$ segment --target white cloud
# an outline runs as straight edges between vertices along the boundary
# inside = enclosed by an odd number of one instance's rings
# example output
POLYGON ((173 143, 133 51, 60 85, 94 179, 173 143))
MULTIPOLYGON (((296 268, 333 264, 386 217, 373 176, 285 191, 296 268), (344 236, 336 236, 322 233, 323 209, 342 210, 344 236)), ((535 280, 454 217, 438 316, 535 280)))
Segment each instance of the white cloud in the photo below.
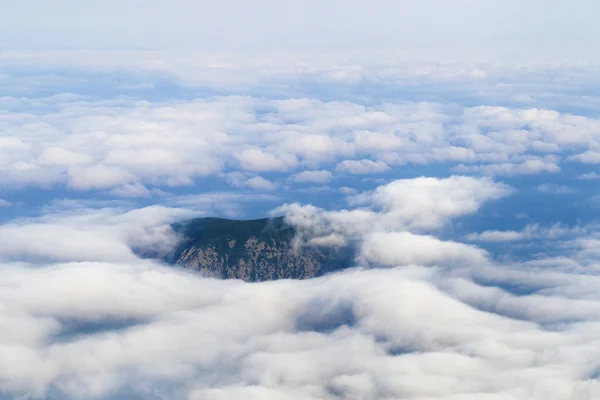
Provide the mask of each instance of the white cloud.
MULTIPOLYGON (((516 296, 441 272, 415 267, 381 270, 353 271, 309 281, 284 281, 256 284, 207 279, 146 263, 128 264, 66 264, 35 268, 4 264, 1 280, 15 289, 2 291, 2 320, 12 327, 0 331, 3 344, 0 365, 3 391, 13 394, 32 393, 41 395, 49 389, 65 398, 98 397, 117 398, 123 388, 133 396, 177 399, 192 398, 311 398, 328 399, 357 397, 367 399, 407 396, 414 398, 480 398, 483 391, 491 398, 507 397, 558 400, 589 393, 593 399, 600 388, 593 377, 598 353, 594 348, 600 308, 596 301, 584 301, 577 293, 561 298, 569 290, 565 287, 554 294, 516 296), (550 330, 530 321, 540 319, 549 314, 561 322, 561 330, 550 330), (585 322, 567 322, 574 318, 585 322)), ((575 284, 574 276, 559 274, 568 284, 575 284)), ((598 287, 597 278, 589 277, 589 284, 598 287)), ((552 275, 540 273, 545 280, 552 275)))
POLYGON ((259 176, 255 176, 245 181, 242 185, 243 187, 247 187, 251 188, 255 190, 272 191, 276 189, 278 185, 270 181, 259 176))
POLYGON ((237 172, 231 172, 226 175, 226 178, 229 184, 235 187, 242 188, 250 188, 256 190, 268 191, 272 191, 278 188, 278 184, 270 181, 260 176, 253 176, 247 173, 237 172))
POLYGON ((470 241, 489 242, 504 242, 519 241, 537 239, 543 239, 547 240, 561 238, 567 236, 589 234, 594 225, 569 227, 557 223, 548 227, 543 227, 538 224, 532 224, 528 225, 520 231, 511 231, 488 230, 480 233, 473 233, 466 236, 466 239, 470 241))
POLYGON ((555 173, 560 172, 561 168, 555 162, 536 159, 532 160, 528 160, 522 163, 509 163, 493 164, 478 166, 471 166, 459 165, 451 169, 455 172, 460 173, 469 173, 478 172, 487 175, 505 175, 509 176, 514 175, 521 175, 545 173, 555 173))
POLYGON ((434 229, 440 227, 449 219, 475 212, 486 201, 503 197, 511 193, 511 189, 506 185, 486 179, 479 179, 462 176, 453 176, 446 179, 442 179, 422 177, 413 179, 396 180, 386 185, 381 186, 371 192, 361 194, 350 198, 350 203, 354 205, 369 205, 381 211, 385 218, 393 223, 413 229, 434 229))
POLYGON ((251 148, 243 152, 238 156, 240 161, 240 166, 245 169, 251 171, 279 171, 288 169, 294 166, 296 162, 294 158, 284 160, 273 155, 265 152, 257 148, 251 148))
MULTIPOLYGON (((377 103, 367 106, 349 101, 322 101, 316 92, 313 99, 304 97, 272 100, 268 97, 227 95, 186 101, 152 102, 123 99, 105 100, 62 95, 45 98, 6 98, 8 118, 3 119, 0 150, 0 171, 4 178, 3 184, 16 187, 66 185, 75 190, 109 190, 141 184, 148 189, 192 185, 204 176, 222 176, 233 171, 252 174, 263 172, 291 172, 292 178, 304 179, 311 173, 319 172, 323 184, 328 173, 370 174, 392 170, 408 164, 420 166, 444 163, 457 173, 504 175, 558 173, 565 154, 592 152, 600 143, 596 119, 541 109, 516 109, 505 107, 462 107, 438 103, 377 103)), ((285 65, 279 71, 266 59, 240 60, 249 70, 238 69, 236 60, 204 59, 199 56, 185 58, 154 53, 139 54, 143 61, 135 61, 134 54, 108 53, 112 58, 97 68, 105 73, 166 65, 160 73, 175 77, 183 85, 208 85, 211 80, 206 77, 215 74, 215 92, 244 93, 257 83, 286 80, 292 85, 296 80, 315 79, 324 85, 333 84, 326 76, 334 69, 359 70, 375 83, 384 81, 397 86, 417 78, 421 68, 412 64, 403 69, 391 61, 382 65, 342 64, 332 67, 332 60, 319 59, 313 70, 285 65), (238 76, 248 76, 249 83, 234 81, 238 76), (261 72, 261 61, 266 69, 261 72)), ((56 53, 58 66, 74 63, 83 69, 93 67, 70 53, 56 53)), ((43 62, 43 55, 3 55, 9 64, 43 62)), ((432 80, 455 75, 460 83, 463 67, 455 66, 456 70, 442 72, 432 80)), ((90 53, 90 59, 102 60, 103 53, 90 53)), ((154 70, 146 72, 152 77, 159 72, 154 70)), ((299 65, 311 66, 300 58, 299 65)))
POLYGON ((468 234, 467 239, 472 241, 493 242, 506 242, 522 240, 526 238, 530 237, 527 232, 509 231, 492 231, 494 230, 473 234, 468 234))
MULTIPOLYGON (((312 206, 287 206, 288 218, 301 229, 310 229, 316 245, 343 245, 347 239, 359 240, 361 261, 376 269, 357 268, 306 281, 286 280, 254 284, 210 279, 136 258, 129 247, 165 249, 172 245, 168 222, 195 215, 188 210, 151 207, 135 210, 69 208, 36 218, 14 220, 0 227, 0 287, 0 383, 0 390, 9 396, 117 399, 125 394, 130 398, 184 399, 225 398, 323 399, 350 398, 374 399, 399 397, 451 399, 480 397, 555 400, 600 396, 600 386, 596 380, 600 307, 597 296, 600 285, 596 268, 600 255, 591 227, 578 233, 587 235, 567 244, 572 252, 562 258, 496 265, 483 249, 406 230, 435 230, 453 218, 476 212, 484 202, 507 195, 511 189, 488 179, 458 176, 445 179, 425 178, 399 180, 349 199, 354 210, 325 211, 312 206), (47 260, 31 265, 24 261, 32 258, 47 260), (515 296, 511 287, 526 291, 515 296)), ((255 199, 267 195, 214 194, 169 199, 182 204, 208 205, 255 199)), ((533 234, 570 235, 574 230, 557 226, 549 228, 527 228, 533 234)))
POLYGON ((374 161, 366 159, 361 160, 345 160, 339 163, 336 168, 337 172, 353 174, 364 174, 379 173, 384 172, 390 169, 388 165, 381 161, 374 161))
POLYGON ((325 170, 317 170, 315 171, 303 171, 294 175, 290 176, 291 180, 297 183, 305 183, 326 184, 330 182, 333 178, 332 172, 325 170))
POLYGON ((9 207, 13 204, 12 203, 6 200, 2 199, 0 199, 0 207, 9 207))
POLYGON ((76 189, 85 190, 95 188, 110 188, 121 185, 127 184, 135 179, 134 175, 116 167, 110 167, 103 165, 94 165, 94 166, 82 168, 74 168, 69 171, 69 186, 76 189))
POLYGON ((575 189, 569 186, 564 185, 552 184, 541 184, 537 186, 537 190, 543 193, 560 194, 571 194, 576 193, 575 189))
POLYGON ((338 189, 338 191, 341 193, 345 195, 353 195, 357 193, 357 190, 349 187, 343 186, 338 189))
POLYGON ((374 233, 367 236, 361 248, 361 257, 367 262, 377 265, 394 266, 415 264, 420 265, 441 264, 448 265, 454 263, 486 264, 487 260, 485 252, 478 248, 460 243, 442 241, 432 236, 424 235, 416 235, 409 232, 393 232, 391 233, 374 233))
POLYGON ((29 260, 80 261, 92 260, 105 261, 129 261, 137 259, 130 248, 149 249, 156 253, 162 253, 170 251, 176 239, 170 227, 169 223, 194 215, 191 211, 154 206, 127 212, 117 209, 103 209, 97 210, 79 209, 66 213, 65 212, 45 215, 42 219, 17 221, 0 226, 0 258, 29 260))
POLYGON ((83 165, 91 163, 92 159, 89 155, 78 153, 59 147, 50 147, 43 151, 40 157, 40 162, 42 165, 59 166, 63 165, 67 166, 83 165))
MULTIPOLYGON (((311 205, 286 204, 273 211, 274 214, 284 214, 288 222, 296 226, 298 235, 295 246, 301 246, 307 242, 312 243, 319 238, 325 238, 342 236, 350 240, 361 241, 370 234, 377 233, 410 231, 416 233, 425 231, 430 232, 440 228, 454 218, 476 212, 484 202, 511 194, 511 188, 487 179, 457 176, 445 179, 427 178, 423 177, 414 179, 398 180, 379 187, 373 191, 350 197, 348 202, 357 208, 346 210, 327 211, 311 205)), ((416 245, 406 249, 405 260, 413 259, 417 260, 422 259, 422 252, 416 245)), ((416 242, 421 240, 425 243, 432 243, 436 239, 425 237, 411 237, 416 242)), ((439 242, 440 246, 454 246, 445 242, 439 242)))
POLYGON ((600 164, 600 152, 590 150, 590 151, 585 152, 574 156, 569 157, 570 160, 573 160, 578 161, 585 164, 600 164))
POLYGON ((590 173, 586 173, 579 176, 579 179, 584 180, 591 180, 600 179, 600 174, 594 173, 596 172, 592 172, 590 173))
MULTIPOLYGON (((300 231, 299 244, 322 246, 358 245, 359 268, 312 280, 255 284, 207 279, 137 258, 131 248, 162 253, 173 248, 172 221, 207 213, 238 217, 252 204, 278 204, 277 195, 252 192, 277 189, 278 184, 256 174, 264 172, 285 173, 296 183, 323 184, 353 179, 333 173, 365 174, 389 171, 395 175, 428 166, 475 174, 508 176, 561 172, 563 160, 593 164, 600 145, 597 99, 571 89, 594 86, 599 64, 588 56, 531 60, 524 56, 484 61, 434 54, 421 59, 416 54, 275 56, 234 57, 187 52, 76 52, 1 52, 0 114, 0 172, 2 189, 17 190, 23 186, 106 191, 95 199, 55 200, 40 209, 44 216, 13 219, 0 225, 0 391, 6 397, 204 399, 208 398, 339 399, 504 399, 563 400, 600 398, 598 371, 600 320, 598 226, 529 225, 521 230, 485 230, 465 237, 472 242, 517 242, 514 248, 533 249, 534 239, 551 248, 552 257, 537 253, 534 260, 499 263, 477 246, 434 237, 462 216, 474 214, 487 202, 510 194, 511 188, 490 179, 460 176, 385 181, 380 177, 357 178, 355 184, 380 187, 362 194, 349 187, 317 186, 298 190, 348 194, 348 210, 331 210, 291 203, 279 209, 300 231), (46 98, 42 94, 100 86, 115 78, 122 97, 109 99, 64 93, 46 98), (215 93, 209 97, 145 102, 145 92, 170 98, 161 89, 163 84, 188 93, 215 93), (217 177, 243 192, 201 192, 203 177, 217 177), (165 204, 187 209, 154 206, 132 211, 133 198, 155 195, 165 204), (156 190, 197 184, 178 196, 156 190), (464 104, 512 104, 518 107, 468 106, 464 104), (582 115, 560 112, 578 109, 582 115)), ((126 24, 134 32, 136 19, 156 9, 156 4, 146 4, 132 21, 125 13, 110 13, 114 25, 126 24)), ((326 25, 341 9, 320 3, 316 16, 326 25)), ((99 9, 87 3, 84 13, 101 12, 131 5, 107 2, 99 9)), ((251 5, 273 24, 272 4, 251 5)), ((341 10, 360 9, 360 30, 367 9, 354 3, 341 10)), ((541 8, 564 21, 565 9, 541 8)), ((190 23, 201 27, 192 8, 185 7, 190 23)), ((547 184, 537 187, 543 191, 566 191, 563 187, 547 184)), ((525 6, 522 18, 540 7, 537 3, 525 6)), ((432 10, 432 1, 406 12, 432 10)), ((451 11, 474 8, 447 4, 441 7, 451 11)), ((63 24, 32 7, 50 23, 63 24)), ((168 13, 160 14, 162 23, 174 20, 168 13)), ((458 21, 441 12, 448 24, 458 21)), ((271 37, 286 42, 285 34, 271 37)))
POLYGON ((145 186, 139 183, 132 184, 128 184, 123 186, 119 188, 116 188, 110 191, 111 194, 120 197, 149 197, 152 193, 145 186))

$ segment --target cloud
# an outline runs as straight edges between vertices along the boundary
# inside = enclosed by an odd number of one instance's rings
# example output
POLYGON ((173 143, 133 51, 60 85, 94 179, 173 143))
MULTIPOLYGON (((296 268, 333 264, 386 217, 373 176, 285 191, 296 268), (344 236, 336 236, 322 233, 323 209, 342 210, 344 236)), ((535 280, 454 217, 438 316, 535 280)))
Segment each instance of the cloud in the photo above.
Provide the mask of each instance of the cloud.
POLYGON ((555 173, 560 172, 561 168, 554 162, 541 160, 537 159, 538 160, 529 160, 519 164, 508 163, 496 164, 492 164, 480 166, 466 166, 461 164, 453 168, 453 171, 459 173, 471 173, 478 172, 487 175, 505 175, 509 176, 514 175, 521 175, 545 173, 555 173))
POLYGON ((329 183, 333 178, 332 172, 325 170, 319 170, 317 171, 303 171, 294 175, 290 176, 291 180, 297 183, 304 183, 325 184, 329 183))
MULTIPOLYGON (((433 254, 427 259, 421 246, 436 244, 440 246, 444 255, 456 246, 459 250, 471 250, 449 242, 443 242, 427 236, 413 236, 406 231, 420 233, 434 231, 442 227, 454 218, 476 212, 484 202, 503 197, 511 193, 511 189, 506 185, 497 183, 485 178, 476 178, 460 176, 454 176, 446 179, 422 178, 398 180, 379 187, 372 191, 353 196, 348 199, 349 203, 357 208, 350 209, 327 211, 311 205, 286 204, 274 210, 273 214, 283 214, 288 222, 296 227, 298 234, 295 245, 299 246, 320 241, 327 243, 333 238, 340 243, 340 237, 360 243, 372 234, 395 232, 399 235, 406 235, 407 240, 421 245, 402 247, 404 253, 398 260, 437 260, 433 254)), ((478 260, 485 258, 480 254, 478 260)))
MULTIPOLYGON (((596 302, 581 300, 578 293, 562 299, 566 286, 552 294, 515 297, 496 288, 485 287, 441 272, 414 267, 379 270, 356 270, 314 280, 272 282, 260 284, 213 280, 144 262, 132 264, 60 264, 39 268, 3 265, 2 284, 11 283, 12 290, 2 291, 2 319, 12 326, 0 332, 0 339, 4 344, 0 361, 3 391, 16 396, 26 393, 51 398, 101 397, 115 400, 126 390, 131 398, 275 398, 359 398, 371 399, 408 395, 414 398, 436 397, 442 399, 480 397, 483 391, 493 398, 507 397, 561 400, 582 394, 592 399, 600 390, 593 376, 596 366, 594 335, 600 310, 596 302), (560 330, 549 330, 522 317, 535 320, 556 309, 552 316, 562 322, 560 330)), ((590 284, 598 286, 597 278, 591 277, 590 284)))
POLYGON ((594 173, 596 172, 592 172, 590 173, 586 173, 579 176, 579 179, 584 180, 591 180, 600 179, 600 174, 594 173))
POLYGON ((511 188, 501 183, 497 183, 487 179, 480 179, 463 176, 451 176, 450 178, 442 179, 423 177, 412 179, 397 180, 381 186, 370 192, 364 193, 350 198, 350 204, 355 205, 369 205, 381 211, 384 216, 402 226, 407 226, 413 229, 434 229, 440 227, 449 219, 475 212, 486 201, 503 197, 511 193, 511 188))
POLYGON ((116 196, 121 197, 147 197, 152 194, 145 186, 139 183, 135 183, 133 184, 128 184, 116 189, 111 190, 110 193, 116 196))
POLYGON ((552 184, 542 184, 537 186, 537 190, 543 193, 560 194, 571 194, 576 193, 576 190, 569 186, 564 185, 552 184))
POLYGON ((421 265, 442 264, 446 266, 455 263, 485 264, 487 260, 485 252, 475 247, 459 243, 442 241, 432 236, 424 235, 417 235, 407 232, 401 232, 383 233, 379 232, 368 235, 363 242, 361 249, 361 256, 364 261, 377 265, 393 266, 414 264, 421 265))
POLYGON ((231 172, 226 175, 226 179, 229 184, 235 187, 240 188, 250 188, 255 190, 270 191, 276 190, 279 185, 260 176, 254 176, 253 174, 241 172, 237 172, 231 172))
POLYGON ((0 207, 9 207, 13 204, 12 203, 6 200, 2 199, 0 199, 0 207))
POLYGON ((338 172, 360 175, 363 174, 379 173, 384 172, 390 169, 388 165, 383 162, 379 161, 375 161, 364 159, 362 160, 345 160, 341 162, 337 165, 336 170, 338 172))
POLYGON ((578 226, 572 227, 564 226, 559 223, 556 223, 548 227, 544 227, 537 224, 532 224, 528 225, 520 231, 514 231, 510 230, 506 231, 493 230, 489 230, 479 233, 473 233, 466 236, 467 240, 471 241, 488 242, 506 242, 539 239, 551 240, 568 236, 589 234, 594 227, 594 223, 588 226, 578 226))
MULTIPOLYGON (((239 70, 233 60, 208 59, 144 53, 136 64, 134 54, 109 53, 107 62, 91 72, 90 79, 122 69, 134 71, 169 62, 168 71, 145 70, 144 79, 164 79, 164 73, 190 89, 210 84, 211 79, 188 71, 202 71, 211 77, 215 73, 214 92, 227 94, 190 100, 140 101, 127 98, 111 99, 58 95, 47 97, 6 97, 7 116, 4 120, 0 149, 0 172, 4 176, 2 186, 18 188, 26 186, 60 187, 65 185, 74 191, 102 190, 114 194, 133 187, 168 191, 172 188, 192 186, 206 177, 224 177, 233 172, 246 173, 249 179, 258 173, 289 173, 293 179, 306 180, 309 173, 321 173, 320 185, 339 174, 370 174, 394 171, 401 167, 418 168, 442 164, 455 173, 496 176, 512 176, 561 172, 562 164, 569 154, 592 152, 600 142, 596 119, 546 109, 449 105, 444 97, 434 102, 403 101, 399 103, 373 99, 367 107, 357 99, 323 100, 321 92, 299 93, 298 98, 283 98, 278 94, 259 96, 252 85, 270 87, 281 80, 285 87, 312 78, 327 88, 338 83, 329 76, 338 69, 349 72, 356 70, 373 81, 364 85, 380 85, 381 80, 394 85, 402 85, 416 78, 422 66, 412 64, 405 70, 389 69, 396 64, 371 65, 367 63, 331 65, 331 60, 319 60, 312 73, 299 71, 286 64, 278 73, 267 59, 240 60, 249 70, 239 70), (260 70, 261 61, 275 76, 260 70), (248 76, 249 82, 236 82, 238 76, 248 76)), ((3 55, 8 64, 19 68, 50 59, 40 54, 3 55)), ((70 53, 56 53, 58 67, 93 68, 70 53)), ((431 78, 436 82, 449 74, 462 83, 465 66, 431 78)), ((102 60, 103 53, 92 53, 89 59, 102 60)), ((7 85, 20 87, 10 74, 7 85)))
POLYGON ((150 250, 155 254, 165 253, 171 250, 177 238, 170 227, 170 223, 189 217, 197 213, 182 209, 176 209, 159 206, 151 206, 146 208, 128 211, 113 208, 97 209, 78 208, 68 211, 60 211, 44 215, 42 218, 30 220, 16 220, 0 226, 0 259, 41 261, 85 261, 89 260, 106 261, 130 261, 138 259, 131 249, 150 250))
POLYGON ((600 152, 592 151, 590 149, 590 151, 569 157, 570 160, 573 160, 578 161, 585 164, 600 164, 600 152))
MULTIPOLYGON (((559 227, 525 229, 533 235, 579 236, 563 245, 570 250, 561 257, 506 263, 494 262, 482 248, 433 236, 450 220, 477 212, 484 203, 511 194, 511 188, 486 178, 455 176, 444 179, 426 177, 397 180, 347 199, 350 209, 328 211, 309 205, 288 205, 279 210, 317 245, 341 245, 353 239, 360 247, 357 267, 315 279, 256 283, 215 280, 136 257, 130 248, 168 249, 172 244, 168 223, 199 214, 198 207, 248 201, 267 201, 273 195, 218 193, 165 198, 165 202, 195 207, 197 211, 156 206, 130 210, 110 208, 97 210, 65 206, 38 217, 18 218, 0 227, 0 329, 0 390, 9 397, 34 396, 50 400, 78 398, 185 399, 226 398, 327 399, 352 398, 373 399, 401 397, 451 399, 480 397, 557 400, 598 397, 600 388, 596 379, 600 312, 597 296, 600 284, 595 266, 600 258, 595 227, 578 230, 559 227)), ((243 183, 248 175, 235 175, 243 183)))
POLYGON ((277 184, 270 181, 259 176, 256 176, 249 179, 242 184, 243 187, 248 187, 257 190, 272 191, 277 188, 277 184))
POLYGON ((510 231, 485 231, 480 233, 470 234, 466 238, 471 241, 494 242, 506 242, 522 240, 526 238, 530 237, 526 229, 526 232, 510 231))
POLYGON ((81 189, 85 190, 93 188, 97 188, 101 189, 106 188, 110 188, 129 183, 135 179, 133 175, 121 169, 114 167, 109 167, 102 165, 95 165, 88 168, 77 168, 69 170, 69 186, 76 189, 81 189))
POLYGON ((239 155, 240 164, 242 168, 251 171, 280 171, 291 167, 296 163, 295 159, 283 160, 271 154, 266 153, 261 150, 256 148, 246 150, 239 155))

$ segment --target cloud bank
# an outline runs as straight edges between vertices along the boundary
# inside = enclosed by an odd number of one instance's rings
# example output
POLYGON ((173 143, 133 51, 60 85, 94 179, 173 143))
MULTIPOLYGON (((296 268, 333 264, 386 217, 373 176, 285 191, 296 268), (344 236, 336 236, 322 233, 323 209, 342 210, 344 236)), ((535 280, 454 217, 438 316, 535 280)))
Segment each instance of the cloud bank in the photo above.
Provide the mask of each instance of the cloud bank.
MULTIPOLYGON (((481 60, 397 52, 376 55, 230 56, 189 52, 124 51, 38 52, 0 52, 0 192, 0 399, 291 399, 590 400, 600 397, 598 360, 600 233, 596 219, 599 194, 593 185, 600 146, 597 86, 599 64, 590 53, 581 59, 507 57, 481 60), (166 266, 145 257, 167 253, 176 241, 170 223, 201 215, 248 218, 269 213, 283 216, 298 229, 297 246, 341 246, 351 243, 358 249, 354 268, 312 280, 251 284, 211 279, 166 266)), ((406 10, 407 15, 432 6, 464 10, 433 0, 406 10)), ((355 15, 358 3, 348 4, 343 15, 355 15)), ((14 15, 24 15, 27 5, 14 5, 14 15)), ((97 8, 97 20, 116 3, 97 8)), ((480 12, 491 6, 465 2, 480 12)), ((159 6, 149 3, 142 11, 150 14, 159 6)), ((555 12, 544 4, 544 16, 555 12)))
MULTIPOLYGON (((571 250, 560 259, 546 258, 524 263, 494 261, 483 249, 433 236, 450 220, 477 212, 483 204, 510 194, 508 186, 487 179, 457 176, 446 179, 422 178, 399 180, 348 198, 350 209, 329 212, 306 205, 284 206, 288 219, 316 239, 336 235, 359 241, 361 251, 355 268, 324 277, 303 281, 287 280, 255 284, 210 279, 135 257, 130 247, 168 245, 168 222, 190 216, 190 210, 153 207, 129 211, 116 209, 61 211, 35 218, 16 220, 1 227, 0 322, 0 391, 9 397, 56 399, 72 398, 137 399, 374 399, 408 397, 416 399, 592 399, 599 395, 597 331, 600 327, 597 231, 582 231, 571 243, 571 250)), ((535 227, 526 232, 548 233, 535 227)))

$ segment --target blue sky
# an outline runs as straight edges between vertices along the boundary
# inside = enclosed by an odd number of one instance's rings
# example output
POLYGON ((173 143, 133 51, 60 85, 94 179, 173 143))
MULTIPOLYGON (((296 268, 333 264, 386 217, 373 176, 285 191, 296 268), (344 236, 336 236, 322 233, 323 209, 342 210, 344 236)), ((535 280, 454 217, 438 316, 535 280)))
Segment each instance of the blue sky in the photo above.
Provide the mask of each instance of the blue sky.
POLYGON ((49 399, 374 399, 403 397, 446 400, 585 400, 599 398, 600 266, 600 60, 595 53, 600 36, 595 2, 493 0, 358 1, 251 2, 61 1, 34 1, 3 3, 0 23, 0 398, 49 399), (337 246, 351 241, 358 246, 354 268, 322 278, 250 284, 210 279, 137 256, 132 248, 168 252, 178 240, 169 224, 200 216, 256 218, 280 214, 297 227, 299 244, 311 246, 337 246))

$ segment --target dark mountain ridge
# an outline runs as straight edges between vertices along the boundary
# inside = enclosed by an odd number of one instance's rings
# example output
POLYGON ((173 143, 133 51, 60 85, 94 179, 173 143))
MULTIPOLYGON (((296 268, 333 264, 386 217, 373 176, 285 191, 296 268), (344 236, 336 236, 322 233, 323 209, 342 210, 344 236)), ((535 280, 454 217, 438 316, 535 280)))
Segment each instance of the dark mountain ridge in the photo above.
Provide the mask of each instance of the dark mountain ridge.
POLYGON ((172 225, 173 229, 181 237, 172 255, 162 258, 166 262, 203 273, 210 276, 225 279, 240 279, 248 281, 263 281, 281 279, 304 279, 322 275, 351 266, 355 254, 353 246, 338 248, 315 246, 302 246, 295 249, 292 242, 296 236, 296 229, 285 221, 284 217, 275 217, 255 220, 232 220, 220 218, 199 218, 172 225))

